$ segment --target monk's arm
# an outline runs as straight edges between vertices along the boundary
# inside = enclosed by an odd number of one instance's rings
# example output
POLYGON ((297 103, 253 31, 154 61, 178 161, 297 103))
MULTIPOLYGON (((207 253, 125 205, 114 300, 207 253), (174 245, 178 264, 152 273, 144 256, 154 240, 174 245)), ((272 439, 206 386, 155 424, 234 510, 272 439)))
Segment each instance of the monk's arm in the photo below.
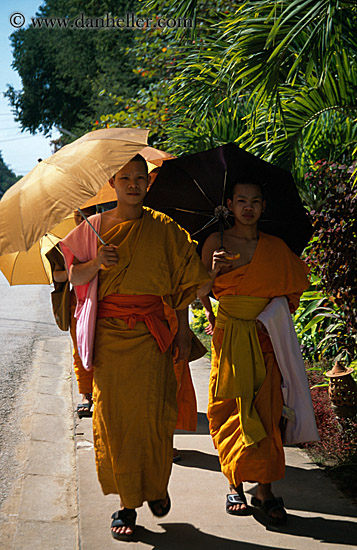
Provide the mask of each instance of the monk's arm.
POLYGON ((205 313, 207 319, 209 324, 208 325, 205 329, 206 334, 213 335, 215 324, 215 316, 212 307, 211 301, 208 295, 207 295, 200 298, 201 302, 203 305, 205 313))
POLYGON ((102 266, 109 267, 117 264, 118 260, 118 255, 116 251, 117 247, 113 245, 101 246, 98 251, 97 257, 87 262, 81 263, 77 258, 73 258, 73 262, 69 269, 69 280, 73 286, 78 286, 87 284, 95 278, 102 266))
POLYGON ((176 360, 178 362, 184 360, 188 360, 190 354, 191 348, 191 334, 189 326, 188 317, 188 308, 181 310, 175 310, 177 318, 178 324, 178 329, 173 342, 173 352, 175 356, 177 351, 178 353, 176 360))
POLYGON ((203 246, 202 251, 202 261, 206 268, 209 276, 211 280, 198 289, 197 294, 198 298, 201 299, 208 295, 212 289, 216 277, 219 273, 222 267, 230 265, 228 260, 226 258, 227 251, 223 249, 219 249, 220 245, 220 238, 218 233, 213 233, 208 237, 203 246))
POLYGON ((55 267, 53 271, 53 278, 55 282, 62 283, 67 281, 68 279, 68 274, 66 270, 61 269, 59 265, 55 263, 55 267))

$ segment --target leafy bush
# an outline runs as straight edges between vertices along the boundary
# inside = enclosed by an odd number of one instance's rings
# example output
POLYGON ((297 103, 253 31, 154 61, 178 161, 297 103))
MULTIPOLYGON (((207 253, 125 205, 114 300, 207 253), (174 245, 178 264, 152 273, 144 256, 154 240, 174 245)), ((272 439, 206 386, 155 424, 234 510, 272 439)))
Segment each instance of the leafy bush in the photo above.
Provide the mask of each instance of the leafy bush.
MULTIPOLYGON (((205 328, 209 325, 205 313, 204 308, 193 307, 192 310, 193 315, 193 319, 190 325, 192 330, 197 334, 204 334, 205 328)), ((214 314, 217 315, 218 306, 218 302, 213 302, 211 301, 214 314)))
POLYGON ((356 340, 355 336, 357 305, 357 273, 355 269, 356 228, 356 212, 357 196, 353 189, 352 174, 354 167, 325 161, 318 161, 305 176, 309 186, 314 193, 315 201, 315 209, 309 212, 315 229, 314 237, 307 251, 306 261, 320 280, 321 290, 332 299, 331 308, 338 313, 344 333, 345 348, 351 356, 356 354, 356 340))
MULTIPOLYGON (((212 337, 205 333, 205 329, 208 325, 208 323, 203 307, 193 307, 197 304, 194 303, 191 307, 193 318, 190 324, 192 330, 201 341, 208 351, 206 355, 210 360, 211 357, 211 343, 212 337)), ((211 301, 214 314, 217 316, 218 302, 213 302, 211 301)))
POLYGON ((335 359, 339 357, 343 359, 351 360, 355 359, 356 350, 355 347, 355 337, 349 330, 346 320, 346 316, 343 310, 337 306, 333 297, 328 296, 321 290, 323 285, 320 278, 311 273, 311 285, 308 291, 304 292, 301 297, 299 307, 296 311, 294 317, 295 329, 297 334, 304 359, 309 360, 320 361, 323 359, 335 359))

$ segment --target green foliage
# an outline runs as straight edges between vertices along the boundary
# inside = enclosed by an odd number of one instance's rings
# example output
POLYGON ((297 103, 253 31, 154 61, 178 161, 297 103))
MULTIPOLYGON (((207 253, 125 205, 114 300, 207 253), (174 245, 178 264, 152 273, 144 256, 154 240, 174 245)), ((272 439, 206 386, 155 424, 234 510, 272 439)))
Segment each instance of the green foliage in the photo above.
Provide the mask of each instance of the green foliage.
POLYGON ((152 29, 135 37, 135 45, 131 49, 131 55, 135 55, 136 61, 134 72, 142 77, 143 86, 134 97, 120 96, 112 97, 117 111, 114 115, 114 108, 97 120, 99 124, 113 126, 143 126, 151 129, 149 139, 151 145, 158 146, 176 155, 195 152, 236 140, 246 129, 243 118, 247 113, 242 99, 220 103, 223 96, 221 91, 212 89, 206 99, 206 117, 202 116, 202 110, 197 110, 190 105, 190 92, 203 77, 199 74, 206 66, 202 67, 199 62, 199 57, 206 49, 207 38, 210 32, 217 24, 217 20, 227 16, 228 10, 223 1, 214 4, 191 2, 188 11, 182 2, 182 9, 167 2, 161 3, 150 1, 144 7, 150 9, 152 18, 159 11, 167 16, 182 17, 192 17, 195 21, 194 30, 181 28, 177 32, 170 29, 152 29), (183 97, 179 92, 176 100, 176 91, 171 84, 176 80, 185 82, 184 68, 188 59, 195 59, 197 74, 195 78, 190 78, 189 87, 185 88, 183 97))
MULTIPOLYGON (((203 307, 195 307, 191 306, 191 310, 193 315, 193 319, 191 320, 190 327, 197 337, 201 340, 202 344, 206 347, 208 351, 206 355, 210 360, 211 356, 211 344, 212 336, 205 333, 205 329, 208 325, 208 323, 203 307)), ((217 315, 218 306, 218 302, 213 302, 211 301, 214 314, 217 315)))
POLYGON ((295 311, 294 320, 295 328, 298 338, 304 359, 311 361, 318 362, 325 360, 331 361, 340 358, 347 361, 349 363, 356 359, 357 351, 355 333, 349 329, 349 318, 341 307, 337 305, 334 298, 326 294, 321 279, 315 275, 311 274, 311 288, 301 296, 299 308, 295 311))
POLYGON ((16 175, 13 171, 8 168, 4 161, 2 156, 2 152, 0 150, 0 198, 4 192, 12 185, 21 178, 19 177, 21 176, 16 176, 16 175))
MULTIPOLYGON (((202 308, 192 308, 193 318, 190 325, 192 330, 197 334, 201 334, 204 333, 205 329, 208 325, 208 322, 205 314, 205 310, 202 308)), ((212 302, 212 310, 216 317, 217 314, 218 306, 218 302, 212 302)))
MULTIPOLYGON (((30 27, 15 31, 11 36, 13 51, 13 66, 18 72, 22 81, 22 90, 15 90, 11 85, 5 94, 8 98, 22 127, 28 129, 33 133, 40 131, 47 133, 55 126, 79 135, 88 130, 91 121, 97 119, 110 103, 106 96, 99 97, 99 91, 108 86, 113 92, 130 95, 138 89, 139 78, 132 70, 132 59, 127 50, 134 39, 134 32, 129 29, 108 29, 34 28, 30 27)), ((80 0, 47 0, 40 9, 38 15, 44 17, 66 17, 73 18, 83 13, 88 17, 98 17, 110 14, 121 15, 134 10, 133 2, 100 0, 99 2, 84 2, 80 0)))
MULTIPOLYGON (((355 60, 357 52, 357 8, 350 2, 338 0, 292 0, 258 0, 233 4, 234 13, 222 10, 214 22, 209 22, 209 33, 199 27, 197 35, 202 41, 178 65, 179 72, 173 82, 172 103, 180 109, 180 104, 204 121, 217 106, 226 101, 246 104, 245 130, 236 135, 236 142, 266 159, 291 170, 300 184, 309 165, 321 157, 342 162, 351 158, 357 135, 356 121, 357 109, 356 95, 357 75, 355 60)), ((180 0, 172 3, 171 9, 185 15, 197 7, 197 2, 180 0)))
POLYGON ((325 161, 318 161, 306 175, 306 188, 311 190, 316 209, 310 213, 315 230, 314 237, 307 251, 307 261, 320 279, 320 286, 326 295, 331 296, 336 307, 340 309, 342 326, 346 343, 346 348, 351 351, 357 345, 355 340, 357 305, 357 275, 355 267, 356 253, 356 215, 357 195, 353 192, 351 174, 354 168, 325 161))

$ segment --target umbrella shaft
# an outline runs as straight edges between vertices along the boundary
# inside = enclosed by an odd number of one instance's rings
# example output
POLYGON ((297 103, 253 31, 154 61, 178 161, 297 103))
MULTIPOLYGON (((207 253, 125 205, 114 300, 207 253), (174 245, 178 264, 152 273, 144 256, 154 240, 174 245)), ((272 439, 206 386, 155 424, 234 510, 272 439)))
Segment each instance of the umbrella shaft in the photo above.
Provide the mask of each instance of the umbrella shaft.
POLYGON ((91 223, 87 218, 83 212, 82 212, 80 208, 77 208, 80 213, 84 219, 89 225, 96 235, 100 241, 104 246, 107 246, 107 244, 100 236, 91 223))

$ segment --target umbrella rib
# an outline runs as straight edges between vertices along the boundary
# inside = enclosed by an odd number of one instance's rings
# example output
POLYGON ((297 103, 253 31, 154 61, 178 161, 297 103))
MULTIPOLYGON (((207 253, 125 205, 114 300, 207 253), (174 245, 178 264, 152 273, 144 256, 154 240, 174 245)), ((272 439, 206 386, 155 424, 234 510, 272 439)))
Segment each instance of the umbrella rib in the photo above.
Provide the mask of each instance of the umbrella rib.
POLYGON ((201 228, 195 232, 190 235, 193 236, 199 233, 205 229, 209 227, 215 223, 217 222, 217 220, 216 218, 212 218, 210 221, 201 228))
POLYGON ((210 217, 212 216, 212 212, 201 211, 195 210, 191 210, 175 207, 165 207, 165 210, 172 210, 184 212, 192 214, 197 214, 210 217))
POLYGON ((191 178, 197 187, 203 195, 208 201, 212 206, 214 209, 216 206, 216 204, 209 198, 205 192, 201 187, 195 178, 187 171, 182 167, 177 164, 176 163, 176 168, 178 168, 191 178))
POLYGON ((192 177, 193 180, 196 185, 201 192, 204 196, 211 204, 213 207, 214 209, 216 205, 214 203, 207 195, 196 180, 196 179, 192 177))
POLYGON ((227 169, 225 169, 224 180, 223 188, 222 199, 222 206, 224 206, 224 202, 226 187, 227 173, 227 169))

